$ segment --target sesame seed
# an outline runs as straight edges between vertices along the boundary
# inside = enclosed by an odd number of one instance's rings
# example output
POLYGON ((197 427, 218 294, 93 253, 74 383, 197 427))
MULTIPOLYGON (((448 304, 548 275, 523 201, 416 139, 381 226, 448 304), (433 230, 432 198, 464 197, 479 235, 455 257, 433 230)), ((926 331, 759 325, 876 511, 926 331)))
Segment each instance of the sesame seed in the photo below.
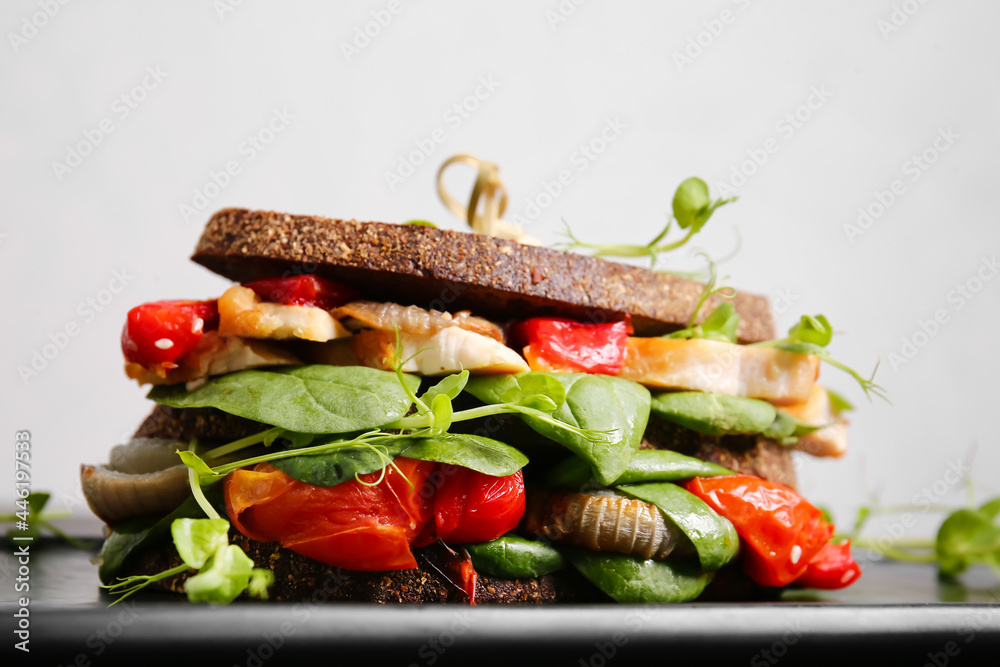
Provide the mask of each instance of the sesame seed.
POLYGON ((204 323, 203 319, 199 317, 195 317, 195 318, 192 324, 192 332, 195 333, 202 331, 204 323))
POLYGON ((794 545, 791 550, 790 557, 792 564, 797 564, 801 558, 802 552, 802 548, 798 545, 794 545))
POLYGON ((162 338, 154 342, 154 345, 161 350, 166 350, 172 348, 175 342, 167 338, 162 338))

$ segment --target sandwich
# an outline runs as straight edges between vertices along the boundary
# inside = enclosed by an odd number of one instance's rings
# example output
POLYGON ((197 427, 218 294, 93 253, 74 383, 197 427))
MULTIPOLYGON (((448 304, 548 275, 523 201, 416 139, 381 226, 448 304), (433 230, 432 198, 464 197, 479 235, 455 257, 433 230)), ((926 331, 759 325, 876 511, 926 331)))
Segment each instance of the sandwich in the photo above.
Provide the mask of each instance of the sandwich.
MULTIPOLYGON (((793 455, 841 456, 846 449, 846 402, 817 383, 820 369, 832 331, 824 316, 805 317, 780 339, 766 298, 727 291, 684 277, 505 239, 414 224, 386 224, 227 208, 211 217, 191 259, 234 283, 218 298, 145 303, 130 310, 121 336, 125 373, 149 389, 154 407, 131 441, 112 450, 108 464, 81 466, 81 483, 90 507, 110 527, 100 558, 100 578, 113 594, 128 595, 147 586, 186 594, 190 600, 224 604, 243 594, 281 600, 308 599, 421 603, 677 602, 776 595, 786 586, 836 588, 852 584, 861 572, 826 515, 796 492, 793 455)), ((867 392, 878 387, 856 375, 867 392)))

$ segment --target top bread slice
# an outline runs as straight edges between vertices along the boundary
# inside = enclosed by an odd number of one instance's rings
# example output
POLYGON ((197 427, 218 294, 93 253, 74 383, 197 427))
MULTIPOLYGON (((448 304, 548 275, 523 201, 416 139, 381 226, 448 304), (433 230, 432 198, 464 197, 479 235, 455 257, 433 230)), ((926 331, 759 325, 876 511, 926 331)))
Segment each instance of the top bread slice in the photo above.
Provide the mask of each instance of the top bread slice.
MULTIPOLYGON (((629 314, 637 336, 662 335, 685 327, 702 292, 703 283, 638 267, 478 234, 438 229, 426 226, 365 222, 240 209, 225 209, 211 216, 191 259, 238 283, 271 276, 313 273, 339 280, 361 289, 367 299, 397 302, 445 311, 470 310, 475 314, 499 320, 540 316, 567 316, 586 322, 604 322, 629 314)), ((742 344, 774 339, 775 325, 767 298, 739 292, 732 302, 740 316, 738 336, 742 344)), ((702 308, 701 317, 706 317, 721 300, 716 295, 702 308)))

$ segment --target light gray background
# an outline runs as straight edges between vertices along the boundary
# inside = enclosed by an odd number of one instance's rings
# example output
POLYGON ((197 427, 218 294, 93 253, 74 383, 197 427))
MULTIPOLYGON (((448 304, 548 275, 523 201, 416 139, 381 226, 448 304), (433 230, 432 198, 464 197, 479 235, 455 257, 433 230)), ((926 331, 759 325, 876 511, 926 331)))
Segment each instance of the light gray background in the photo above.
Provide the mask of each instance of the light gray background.
MULTIPOLYGON (((965 499, 954 472, 975 448, 973 477, 981 497, 1000 490, 996 431, 1000 278, 983 262, 1000 252, 996 210, 1000 48, 995 35, 1000 5, 984 0, 937 2, 586 2, 555 23, 559 2, 409 2, 350 60, 343 49, 388 2, 339 3, 246 1, 223 13, 221 3, 71 2, 45 21, 37 1, 5 2, 0 12, 2 97, 0 132, 0 260, 5 308, 1 436, 7 443, 0 470, 11 470, 15 429, 32 430, 34 488, 56 492, 56 503, 84 516, 77 479, 79 462, 98 462, 139 423, 150 407, 142 390, 124 377, 118 337, 128 308, 151 299, 216 297, 227 283, 186 260, 212 210, 233 206, 387 221, 426 218, 461 229, 438 202, 434 188, 435 169, 448 155, 468 151, 498 163, 512 197, 510 214, 519 213, 564 169, 573 181, 530 226, 531 234, 555 243, 563 216, 587 240, 645 242, 663 225, 677 183, 699 174, 716 189, 737 170, 754 171, 738 189, 740 202, 720 210, 696 244, 721 258, 742 234, 742 250, 721 268, 734 286, 774 298, 782 332, 802 313, 826 313, 841 333, 830 348, 836 357, 867 373, 882 356, 878 378, 895 404, 868 403, 846 375, 826 366, 821 380, 855 400, 850 453, 841 460, 804 460, 799 467, 801 489, 845 520, 874 492, 888 503, 908 503, 924 489, 950 503, 965 499), (384 176, 439 127, 446 138, 413 174, 391 190, 384 176), (180 211, 232 159, 241 172, 188 222, 180 211), (105 119, 114 129, 68 174, 53 166, 105 119), (240 144, 266 126, 277 108, 295 116, 252 161, 240 144), (37 375, 24 379, 17 370, 69 325, 79 329, 37 375), (896 181, 902 194, 859 236, 844 231, 896 181), (906 364, 888 363, 936 312, 946 320, 906 364), (583 171, 578 148, 599 136, 608 120, 625 127, 583 171), (458 127, 448 110, 475 93, 481 78, 497 82, 458 127), (126 117, 119 99, 145 80, 151 88, 126 117), (915 180, 907 161, 926 150, 935 162, 915 180), (967 302, 951 291, 971 278, 979 291, 967 302), (128 282, 119 294, 102 293, 118 272, 128 282), (111 299, 98 313, 86 299, 111 299), (994 279, 976 285, 977 270, 994 279), (35 35, 25 22, 46 23, 35 35)), ((686 271, 700 267, 685 248, 666 264, 686 271)), ((3 473, 0 499, 12 506, 11 474, 3 473)), ((451 187, 459 194, 469 183, 457 173, 451 187)))

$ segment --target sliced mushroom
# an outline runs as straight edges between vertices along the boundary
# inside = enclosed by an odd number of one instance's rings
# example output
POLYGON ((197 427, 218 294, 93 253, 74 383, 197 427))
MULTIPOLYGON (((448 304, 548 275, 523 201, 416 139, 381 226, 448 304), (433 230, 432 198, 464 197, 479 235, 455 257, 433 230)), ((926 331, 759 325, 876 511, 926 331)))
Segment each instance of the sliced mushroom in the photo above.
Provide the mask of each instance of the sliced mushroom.
MULTIPOLYGON (((188 469, 180 460, 176 451, 188 449, 188 442, 156 438, 136 438, 125 444, 113 447, 107 465, 81 465, 81 483, 84 495, 92 511, 106 523, 113 524, 129 518, 150 514, 161 514, 172 511, 190 495, 188 469)), ((210 462, 217 465, 234 458, 225 457, 210 462)))
POLYGON ((645 559, 663 559, 673 552, 682 538, 680 530, 666 521, 657 507, 645 502, 608 493, 554 493, 536 492, 530 502, 525 517, 525 529, 540 536, 597 551, 613 551, 636 556, 645 559))
POLYGON ((368 301, 356 301, 335 309, 331 313, 335 318, 343 320, 348 328, 354 330, 366 328, 389 332, 398 330, 402 333, 425 335, 432 335, 444 329, 455 327, 491 338, 499 342, 503 342, 503 335, 499 326, 483 318, 472 316, 469 311, 461 311, 455 314, 433 310, 428 310, 415 306, 404 306, 393 303, 383 303, 368 301))

